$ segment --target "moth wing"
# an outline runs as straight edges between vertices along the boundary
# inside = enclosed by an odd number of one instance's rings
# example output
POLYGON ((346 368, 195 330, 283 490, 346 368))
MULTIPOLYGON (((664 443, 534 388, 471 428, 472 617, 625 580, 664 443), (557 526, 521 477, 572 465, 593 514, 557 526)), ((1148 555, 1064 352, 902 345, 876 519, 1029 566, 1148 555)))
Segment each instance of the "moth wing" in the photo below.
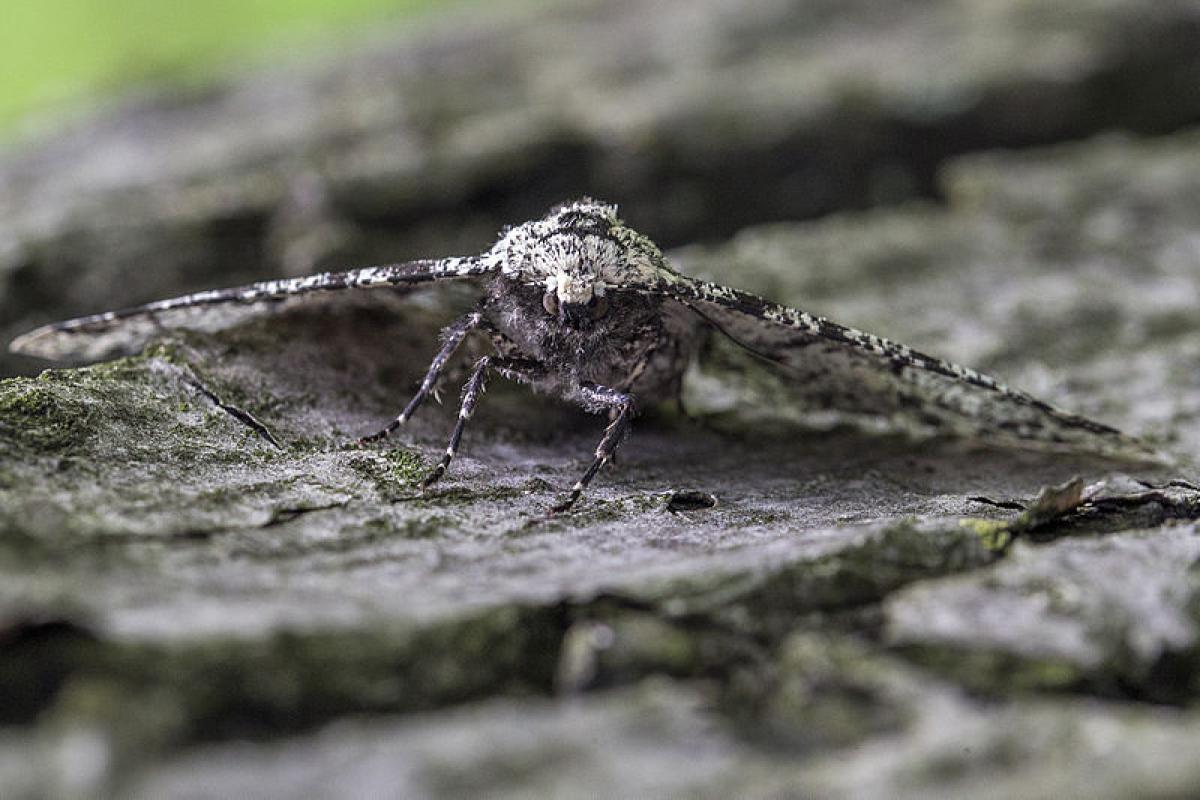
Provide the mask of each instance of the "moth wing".
POLYGON ((1031 444, 1058 449, 1080 449, 1112 456, 1145 460, 1157 457, 1150 447, 1108 425, 1062 410, 971 369, 927 355, 899 344, 745 292, 673 273, 661 291, 693 311, 739 345, 784 370, 788 379, 789 397, 796 397, 811 410, 832 410, 851 417, 895 420, 911 431, 924 434, 948 433, 987 440, 1031 444))
POLYGON ((101 313, 42 326, 13 340, 8 348, 13 352, 59 361, 95 361, 119 354, 135 352, 157 335, 170 330, 216 331, 231 327, 254 317, 277 312, 312 299, 315 294, 352 289, 403 288, 430 282, 478 277, 494 271, 495 265, 485 256, 408 262, 340 272, 323 273, 306 277, 265 281, 244 286, 200 292, 121 310, 101 313))

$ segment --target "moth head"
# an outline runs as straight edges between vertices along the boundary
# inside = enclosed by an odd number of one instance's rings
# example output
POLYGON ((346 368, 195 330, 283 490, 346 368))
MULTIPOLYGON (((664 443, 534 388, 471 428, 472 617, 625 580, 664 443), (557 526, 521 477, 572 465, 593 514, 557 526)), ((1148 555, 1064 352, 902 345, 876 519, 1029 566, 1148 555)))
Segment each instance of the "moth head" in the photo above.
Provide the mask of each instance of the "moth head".
POLYGON ((654 282, 656 271, 662 268, 662 256, 649 240, 624 226, 618 217, 615 206, 586 198, 553 208, 544 218, 510 229, 495 247, 502 263, 502 273, 508 277, 540 289, 544 312, 567 326, 582 328, 606 318, 614 295, 610 290, 639 290, 654 282))
POLYGON ((607 315, 610 303, 605 296, 606 285, 592 275, 576 271, 558 270, 546 278, 542 303, 547 314, 572 327, 582 327, 607 315))

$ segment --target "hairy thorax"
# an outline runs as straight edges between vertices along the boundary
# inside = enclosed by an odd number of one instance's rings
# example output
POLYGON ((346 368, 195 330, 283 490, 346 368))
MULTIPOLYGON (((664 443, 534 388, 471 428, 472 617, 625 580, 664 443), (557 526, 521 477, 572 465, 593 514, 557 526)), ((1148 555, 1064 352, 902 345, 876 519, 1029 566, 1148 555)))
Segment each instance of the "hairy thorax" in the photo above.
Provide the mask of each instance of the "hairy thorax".
POLYGON ((499 331, 505 355, 536 361, 549 367, 549 375, 539 388, 556 394, 569 395, 581 384, 595 384, 632 392, 648 402, 675 396, 689 353, 682 352, 669 318, 664 318, 661 300, 631 292, 609 292, 607 313, 595 319, 589 318, 574 325, 567 325, 547 312, 543 305, 543 293, 537 288, 498 278, 489 287, 490 322, 499 331))

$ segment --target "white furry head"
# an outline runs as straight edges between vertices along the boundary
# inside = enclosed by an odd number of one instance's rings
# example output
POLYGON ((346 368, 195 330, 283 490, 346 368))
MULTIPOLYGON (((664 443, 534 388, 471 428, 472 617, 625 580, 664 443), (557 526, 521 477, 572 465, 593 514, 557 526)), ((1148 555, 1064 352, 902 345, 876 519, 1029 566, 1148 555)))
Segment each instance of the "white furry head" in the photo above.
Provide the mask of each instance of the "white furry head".
POLYGON ((647 277, 664 269, 661 253, 647 238, 626 227, 618 217, 616 206, 585 198, 556 207, 542 219, 514 227, 503 236, 491 252, 501 260, 501 274, 531 285, 540 285, 548 292, 553 292, 561 304, 584 304, 604 295, 609 288, 645 286, 647 277))

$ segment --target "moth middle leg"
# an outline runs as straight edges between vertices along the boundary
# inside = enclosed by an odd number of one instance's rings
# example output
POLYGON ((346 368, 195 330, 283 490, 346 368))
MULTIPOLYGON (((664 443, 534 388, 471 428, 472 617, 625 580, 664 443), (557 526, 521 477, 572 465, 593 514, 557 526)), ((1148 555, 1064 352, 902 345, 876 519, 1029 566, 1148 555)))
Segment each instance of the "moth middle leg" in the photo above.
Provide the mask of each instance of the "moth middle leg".
POLYGON ((483 312, 478 309, 463 316, 443 330, 443 346, 434 357, 418 390, 399 414, 385 427, 377 432, 359 439, 359 445, 381 440, 387 437, 407 421, 430 394, 434 392, 439 378, 444 367, 468 334, 485 323, 483 312))
POLYGON ((451 433, 451 437, 441 461, 422 482, 421 489, 427 489, 443 477, 456 454, 467 422, 472 416, 479 398, 485 389, 488 372, 493 369, 510 379, 526 383, 531 382, 546 371, 543 366, 533 360, 486 355, 477 361, 463 387, 462 398, 458 415, 451 433))
POLYGON ((633 394, 594 384, 584 384, 579 387, 579 395, 585 406, 595 409, 607 407, 612 416, 603 436, 595 451, 594 459, 582 477, 576 482, 566 500, 553 507, 551 513, 561 513, 571 508, 586 489, 600 468, 612 460, 616 450, 627 432, 630 424, 637 411, 636 399, 633 394))

